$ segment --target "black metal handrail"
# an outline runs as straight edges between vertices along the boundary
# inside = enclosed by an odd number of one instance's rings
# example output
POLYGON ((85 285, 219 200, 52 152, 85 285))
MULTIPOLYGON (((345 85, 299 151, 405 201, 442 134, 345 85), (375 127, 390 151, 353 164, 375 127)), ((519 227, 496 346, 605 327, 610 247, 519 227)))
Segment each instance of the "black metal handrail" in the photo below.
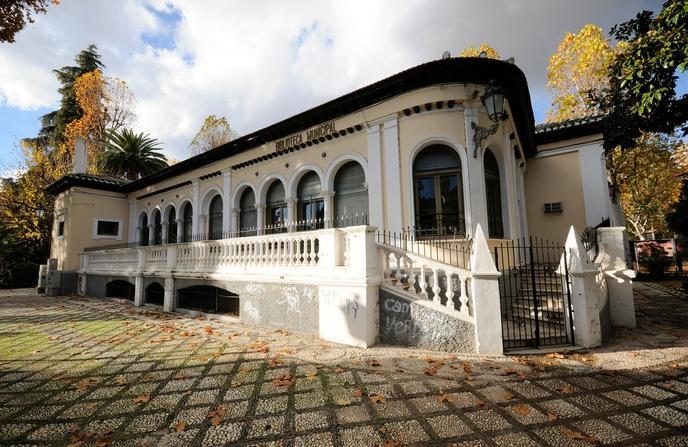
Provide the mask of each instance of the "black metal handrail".
POLYGON ((417 229, 413 227, 408 227, 400 232, 385 230, 377 230, 376 235, 376 243, 392 246, 436 261, 466 269, 470 269, 470 258, 472 251, 472 240, 459 235, 437 237, 437 229, 417 229))

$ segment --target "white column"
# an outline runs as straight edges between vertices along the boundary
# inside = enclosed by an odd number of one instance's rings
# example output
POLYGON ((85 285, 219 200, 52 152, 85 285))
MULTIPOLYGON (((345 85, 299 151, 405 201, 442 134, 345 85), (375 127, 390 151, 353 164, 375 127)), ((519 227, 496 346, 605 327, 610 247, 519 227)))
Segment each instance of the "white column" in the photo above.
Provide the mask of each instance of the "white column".
POLYGON ((231 198, 231 169, 227 169, 222 171, 223 179, 223 198, 222 196, 223 204, 223 231, 226 235, 232 231, 232 218, 231 211, 232 207, 231 198))
POLYGON ((499 282, 500 273, 496 268, 480 223, 476 227, 473 245, 473 253, 471 257, 471 293, 475 323, 475 332, 476 346, 478 354, 503 355, 503 346, 500 305, 499 282))
POLYGON ((169 239, 168 235, 169 229, 169 223, 165 221, 161 223, 162 229, 162 236, 161 236, 163 244, 167 244, 169 239))
POLYGON ((142 306, 144 299, 144 284, 142 275, 137 275, 135 278, 135 286, 134 305, 138 307, 142 306))
POLYGON ((291 232, 295 231, 297 208, 298 199, 294 198, 286 198, 287 208, 287 212, 288 232, 291 232))
POLYGON ((150 246, 155 245, 155 224, 153 223, 149 223, 148 228, 148 245, 150 246))
POLYGON ((240 227, 239 216, 240 218, 240 210, 237 208, 231 208, 230 230, 230 234, 231 232, 233 234, 238 232, 240 227))
POLYGON ((468 176, 469 183, 470 205, 466 218, 467 232, 471 235, 475 235, 478 224, 485 229, 489 228, 488 223, 486 205, 486 197, 483 164, 483 152, 478 150, 477 157, 473 157, 475 146, 473 142, 474 131, 471 126, 472 121, 479 125, 478 118, 478 109, 475 107, 466 107, 464 112, 467 150, 467 166, 464 175, 468 176))
POLYGON ((607 296, 602 294, 601 285, 597 283, 598 269, 590 262, 572 225, 565 244, 565 252, 563 256, 567 256, 568 268, 571 280, 570 291, 573 314, 575 344, 587 348, 598 346, 602 344, 602 331, 600 317, 600 311, 603 307, 607 296))
POLYGON ((192 206, 193 210, 192 219, 192 235, 201 234, 202 232, 200 225, 201 224, 200 219, 201 212, 200 207, 200 183, 199 179, 194 179, 192 182, 192 206))
POLYGON ((173 277, 169 277, 164 279, 164 296, 163 311, 168 312, 172 312, 174 309, 174 279, 173 277))
POLYGON ((129 199, 129 233, 128 237, 130 244, 138 241, 139 236, 137 232, 137 224, 138 226, 137 217, 137 211, 138 205, 136 199, 129 199))
POLYGON ((265 224, 265 208, 266 208, 264 204, 257 203, 255 204, 256 212, 256 226, 257 234, 260 235, 264 234, 265 224))
POLYGON ((514 153, 510 136, 510 129, 506 124, 502 127, 503 141, 502 158, 504 162, 500 170, 503 169, 504 173, 504 180, 506 192, 506 202, 505 207, 508 211, 502 219, 508 228, 505 228, 505 238, 521 238, 520 227, 518 220, 518 209, 517 186, 517 182, 515 174, 515 166, 514 153))
POLYGON ((176 222, 177 226, 177 243, 181 243, 183 240, 183 219, 179 218, 177 218, 175 222, 176 222))
POLYGON ((383 177, 380 127, 377 123, 367 128, 368 166, 368 178, 369 218, 370 225, 380 228, 384 228, 383 203, 383 190, 382 181, 383 177))
POLYGON ((329 228, 334 227, 333 221, 335 217, 334 214, 333 203, 334 191, 323 191, 324 204, 324 208, 325 228, 329 228))
POLYGON ((384 201, 386 205, 385 228, 394 232, 401 233, 403 226, 403 218, 401 196, 400 163, 398 125, 398 120, 396 114, 391 118, 383 123, 383 138, 384 146, 383 150, 384 188, 385 197, 384 201))

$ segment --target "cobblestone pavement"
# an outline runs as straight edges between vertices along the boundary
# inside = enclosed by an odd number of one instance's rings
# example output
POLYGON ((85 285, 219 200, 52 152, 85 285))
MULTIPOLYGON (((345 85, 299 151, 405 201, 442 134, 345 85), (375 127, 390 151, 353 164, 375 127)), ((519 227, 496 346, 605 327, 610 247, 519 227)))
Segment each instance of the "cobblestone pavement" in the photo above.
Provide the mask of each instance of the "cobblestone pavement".
POLYGON ((639 286, 639 330, 619 333, 618 348, 635 343, 621 359, 635 352, 676 349, 671 361, 652 361, 645 366, 617 361, 614 370, 604 366, 610 349, 560 354, 493 358, 462 356, 400 348, 378 347, 367 350, 338 346, 312 337, 162 313, 112 301, 13 295, 0 298, 0 445, 184 446, 188 445, 341 446, 459 445, 464 446, 588 446, 593 444, 688 446, 688 337, 657 339, 647 348, 643 334, 664 328, 670 336, 686 330, 687 320, 675 316, 688 309, 688 298, 653 298, 654 288, 639 286))

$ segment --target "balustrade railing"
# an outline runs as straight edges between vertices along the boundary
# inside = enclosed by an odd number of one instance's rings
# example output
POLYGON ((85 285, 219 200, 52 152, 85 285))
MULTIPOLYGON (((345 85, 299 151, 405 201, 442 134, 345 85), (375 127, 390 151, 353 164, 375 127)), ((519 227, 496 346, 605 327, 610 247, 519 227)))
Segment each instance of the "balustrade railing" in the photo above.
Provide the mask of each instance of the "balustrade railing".
POLYGON ((382 270, 384 282, 400 291, 406 292, 418 298, 431 301, 454 311, 458 311, 466 317, 473 318, 473 308, 469 294, 470 286, 470 271, 465 269, 432 260, 404 249, 385 244, 380 244, 379 249, 382 259, 382 270))

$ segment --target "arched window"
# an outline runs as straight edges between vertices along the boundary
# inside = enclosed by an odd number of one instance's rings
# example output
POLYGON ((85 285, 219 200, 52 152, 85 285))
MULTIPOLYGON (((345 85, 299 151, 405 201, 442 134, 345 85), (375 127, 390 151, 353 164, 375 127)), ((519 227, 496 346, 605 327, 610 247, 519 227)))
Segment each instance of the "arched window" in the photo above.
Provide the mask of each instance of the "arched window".
POLYGON ((221 196, 218 194, 211 200, 209 208, 209 217, 208 232, 209 230, 208 239, 212 240, 222 239, 223 215, 222 209, 223 205, 221 196))
POLYGON ((255 204, 255 195, 252 189, 250 187, 245 189, 241 196, 240 201, 239 230, 242 236, 250 236, 256 234, 257 222, 257 216, 255 204))
POLYGON ((183 242, 190 242, 192 239, 192 233, 193 227, 192 229, 193 209, 191 203, 186 203, 183 211, 182 218, 182 226, 183 242))
POLYGON ((141 220, 141 227, 140 245, 145 246, 149 245, 149 235, 148 218, 147 214, 144 213, 141 220))
POLYGON ((497 161, 491 150, 487 149, 484 155, 484 169, 486 196, 486 202, 488 222, 489 238, 503 238, 504 234, 502 213, 501 190, 499 168, 497 161))
POLYGON ((362 225, 368 223, 368 192, 365 183, 365 174, 361 165, 353 160, 345 164, 340 168, 335 177, 334 183, 335 197, 335 226, 340 227, 344 227, 354 225, 362 225))
POLYGON ((300 181, 297 188, 298 208, 298 230, 312 230, 324 227, 324 200, 322 195, 320 178, 316 172, 310 171, 303 176, 300 181))
POLYGON ((160 245, 162 242, 162 228, 161 215, 159 210, 154 210, 153 214, 154 232, 152 243, 152 245, 160 245))
POLYGON ((168 222, 167 241, 169 243, 177 243, 177 231, 176 212, 174 208, 170 208, 167 221, 168 222))
POLYGON ((154 282, 146 287, 145 292, 144 300, 145 304, 151 304, 161 306, 163 306, 164 302, 164 289, 158 282, 154 282))
POLYGON ((415 223, 417 235, 421 236, 450 235, 465 235, 465 219, 461 162, 458 156, 452 148, 442 145, 432 145, 422 150, 415 160, 413 164, 415 204, 415 223))
POLYGON ((286 232, 287 218, 287 206, 285 198, 285 191, 284 186, 281 181, 277 180, 270 185, 266 195, 266 234, 286 232))
POLYGON ((132 301, 134 300, 135 290, 135 286, 127 281, 121 280, 116 280, 106 283, 106 297, 123 298, 132 301))

